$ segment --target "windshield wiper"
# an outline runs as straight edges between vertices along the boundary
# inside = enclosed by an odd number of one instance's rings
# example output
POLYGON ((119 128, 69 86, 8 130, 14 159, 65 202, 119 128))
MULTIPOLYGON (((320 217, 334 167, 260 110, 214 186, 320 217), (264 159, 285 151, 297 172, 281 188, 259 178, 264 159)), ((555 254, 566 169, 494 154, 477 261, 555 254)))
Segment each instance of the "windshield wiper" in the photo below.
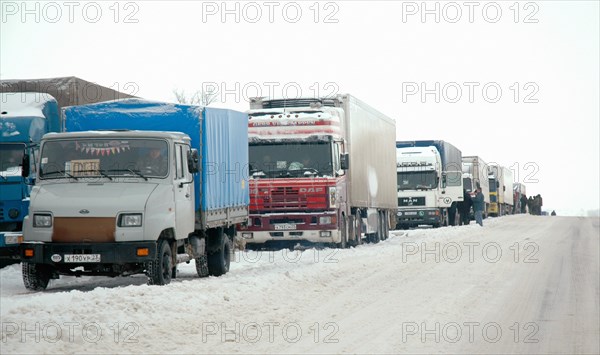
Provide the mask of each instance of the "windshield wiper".
POLYGON ((304 174, 302 175, 309 176, 316 176, 321 175, 320 171, 314 168, 304 168, 304 174))
POLYGON ((91 170, 80 170, 77 172, 96 172, 100 174, 102 176, 107 178, 112 181, 113 179, 112 177, 106 174, 103 170, 97 169, 93 169, 91 170))
POLYGON ((63 176, 58 176, 50 178, 51 177, 46 177, 46 175, 63 174, 67 176, 76 180, 80 179, 79 178, 63 170, 56 170, 58 171, 54 171, 47 173, 43 173, 42 176, 45 179, 57 179, 65 177, 63 176))
POLYGON ((106 170, 106 172, 129 172, 137 176, 142 178, 146 181, 148 181, 148 178, 142 174, 139 170, 125 169, 108 169, 110 170, 106 170))

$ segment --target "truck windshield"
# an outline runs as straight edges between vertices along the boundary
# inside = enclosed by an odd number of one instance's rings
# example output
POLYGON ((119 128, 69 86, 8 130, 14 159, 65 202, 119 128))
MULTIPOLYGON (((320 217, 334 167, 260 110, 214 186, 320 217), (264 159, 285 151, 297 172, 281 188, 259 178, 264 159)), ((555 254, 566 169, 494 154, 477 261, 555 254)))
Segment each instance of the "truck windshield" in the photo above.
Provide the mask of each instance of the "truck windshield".
POLYGON ((333 166, 332 159, 331 144, 327 142, 300 142, 298 143, 280 143, 258 144, 250 144, 249 149, 250 175, 254 178, 285 178, 333 176, 333 166))
POLYGON ((168 174, 168 147, 166 141, 155 139, 129 139, 125 138, 109 139, 78 138, 52 141, 47 141, 42 145, 40 165, 40 179, 54 179, 67 177, 76 178, 98 177, 111 179, 115 176, 124 176, 145 178, 150 177, 165 178, 168 174))
POLYGON ((0 171, 5 172, 17 171, 22 163, 25 145, 21 143, 2 143, 0 146, 0 171))
POLYGON ((437 188, 436 171, 411 171, 409 172, 397 172, 397 186, 398 190, 424 190, 437 188))
POLYGON ((496 180, 491 178, 489 180, 489 191, 491 192, 495 192, 497 191, 496 184, 496 180))

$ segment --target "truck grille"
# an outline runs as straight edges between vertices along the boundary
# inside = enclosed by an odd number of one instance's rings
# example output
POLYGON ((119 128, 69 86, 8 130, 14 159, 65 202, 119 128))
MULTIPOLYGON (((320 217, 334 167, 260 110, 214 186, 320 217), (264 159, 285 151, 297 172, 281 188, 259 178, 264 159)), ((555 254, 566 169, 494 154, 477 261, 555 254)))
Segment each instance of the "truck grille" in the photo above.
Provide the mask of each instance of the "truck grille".
POLYGON ((306 195, 301 195, 297 188, 289 187, 277 187, 271 191, 271 195, 270 198, 265 198, 264 203, 264 207, 270 209, 291 209, 306 208, 308 207, 308 203, 306 195))
POLYGON ((63 243, 106 243, 115 241, 115 218, 111 217, 107 218, 103 217, 54 217, 54 228, 52 238, 52 242, 63 243))
POLYGON ((425 197, 400 197, 402 198, 398 198, 398 206, 403 206, 401 207, 408 206, 425 206, 425 197))
POLYGON ((324 191, 319 193, 311 192, 300 192, 300 188, 286 186, 288 187, 274 187, 268 195, 263 195, 252 198, 253 204, 251 208, 255 210, 270 211, 290 211, 313 210, 322 210, 328 207, 328 196, 324 187, 324 191))

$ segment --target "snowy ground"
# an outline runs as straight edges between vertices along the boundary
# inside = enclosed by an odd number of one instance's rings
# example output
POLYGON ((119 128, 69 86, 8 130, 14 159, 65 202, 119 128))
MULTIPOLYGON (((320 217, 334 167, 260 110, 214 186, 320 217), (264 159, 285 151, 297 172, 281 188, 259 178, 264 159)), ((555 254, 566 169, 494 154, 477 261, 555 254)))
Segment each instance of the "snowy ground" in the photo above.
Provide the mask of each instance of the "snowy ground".
POLYGON ((193 263, 180 265, 179 278, 167 286, 146 286, 144 276, 111 279, 66 277, 52 281, 47 291, 40 293, 27 292, 22 284, 20 266, 14 265, 0 270, 1 353, 371 353, 599 353, 600 322, 599 299, 599 218, 547 217, 520 215, 486 220, 484 229, 476 225, 392 232, 390 238, 382 243, 344 250, 320 250, 237 253, 230 273, 220 278, 197 279, 193 263))

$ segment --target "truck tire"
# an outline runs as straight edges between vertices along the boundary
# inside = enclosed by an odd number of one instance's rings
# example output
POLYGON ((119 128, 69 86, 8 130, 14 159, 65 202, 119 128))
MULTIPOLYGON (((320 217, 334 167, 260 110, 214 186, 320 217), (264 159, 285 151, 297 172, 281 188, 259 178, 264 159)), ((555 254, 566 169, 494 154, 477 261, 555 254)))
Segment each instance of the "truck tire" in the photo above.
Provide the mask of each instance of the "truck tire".
POLYGON ((347 242, 348 230, 347 225, 348 227, 347 218, 343 215, 341 222, 341 227, 340 225, 341 233, 341 240, 339 244, 338 245, 339 248, 343 249, 347 248, 347 242))
POLYGON ((356 245, 361 245, 363 244, 362 233, 362 220, 360 212, 360 210, 357 210, 355 214, 355 230, 356 236, 355 234, 356 241, 356 245))
POLYGON ((209 272, 207 256, 203 255, 195 259, 196 266, 196 270, 198 274, 199 277, 204 278, 202 277, 207 277, 209 276, 209 272))
POLYGON ((156 259, 147 263, 147 267, 148 285, 165 285, 170 283, 172 277, 173 267, 171 248, 167 240, 162 239, 159 242, 157 250, 158 250, 156 259))
POLYGON ((231 244, 228 236, 222 233, 221 237, 221 244, 218 250, 209 254, 207 259, 208 263, 208 270, 210 275, 215 276, 220 276, 225 274, 229 271, 231 255, 231 244))
POLYGON ((46 289, 48 285, 51 275, 51 273, 48 266, 43 264, 36 264, 24 262, 22 264, 22 271, 23 281, 26 289, 34 291, 41 291, 46 289))
POLYGON ((387 240, 389 236, 389 222, 388 213, 385 211, 383 211, 382 214, 382 230, 383 234, 382 236, 382 240, 387 240))

